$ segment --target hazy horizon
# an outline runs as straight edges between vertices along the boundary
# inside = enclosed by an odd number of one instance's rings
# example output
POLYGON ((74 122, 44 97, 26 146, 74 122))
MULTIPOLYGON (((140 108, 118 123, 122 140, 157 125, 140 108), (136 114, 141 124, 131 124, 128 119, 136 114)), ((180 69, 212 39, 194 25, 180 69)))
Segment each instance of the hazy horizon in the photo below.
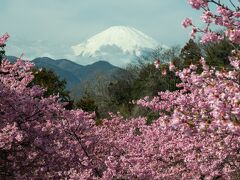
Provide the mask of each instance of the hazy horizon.
POLYGON ((181 27, 182 20, 186 17, 190 17, 199 24, 198 13, 194 10, 185 2, 176 0, 162 1, 151 0, 147 1, 139 0, 134 0, 130 1, 124 0, 120 1, 102 0, 101 1, 95 0, 83 1, 73 0, 69 1, 59 0, 43 0, 39 1, 35 0, 2 0, 0 8, 0 19, 2 27, 0 33, 8 32, 11 37, 7 44, 6 51, 7 55, 20 56, 23 52, 26 58, 32 59, 38 57, 47 56, 53 58, 66 58, 70 59, 74 56, 71 47, 112 26, 120 25, 133 27, 141 31, 154 39, 158 42, 167 46, 182 45, 189 39, 189 31, 181 27))

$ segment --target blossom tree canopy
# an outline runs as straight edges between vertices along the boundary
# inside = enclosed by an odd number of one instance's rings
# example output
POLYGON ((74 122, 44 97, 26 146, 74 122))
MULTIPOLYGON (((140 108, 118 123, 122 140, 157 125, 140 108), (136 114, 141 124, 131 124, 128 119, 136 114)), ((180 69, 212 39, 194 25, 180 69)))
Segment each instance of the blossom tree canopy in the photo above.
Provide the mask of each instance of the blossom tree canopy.
MULTIPOLYGON (((155 119, 150 125, 146 123, 146 117, 138 117, 125 119, 119 114, 115 115, 110 113, 111 119, 104 119, 97 126, 94 119, 95 114, 87 113, 80 109, 74 110, 68 110, 64 108, 66 104, 60 101, 58 96, 43 97, 44 89, 36 85, 28 86, 34 77, 31 70, 33 63, 19 59, 13 65, 5 58, 0 65, 0 179, 85 179, 89 180, 96 179, 110 180, 119 179, 234 179, 240 179, 240 53, 239 49, 240 39, 239 19, 240 15, 238 6, 239 1, 227 1, 227 4, 223 4, 219 1, 211 0, 188 0, 193 9, 203 9, 203 14, 202 18, 207 27, 203 30, 196 27, 189 17, 182 23, 184 27, 193 26, 192 37, 199 33, 203 33, 201 43, 217 42, 224 37, 210 29, 210 24, 214 24, 225 28, 225 35, 231 42, 235 49, 229 58, 232 68, 219 70, 208 66, 203 58, 199 59, 202 69, 201 73, 197 72, 197 66, 192 64, 187 68, 180 70, 171 62, 168 70, 164 68, 164 75, 173 70, 182 82, 177 86, 181 89, 173 92, 166 91, 153 98, 145 97, 135 102, 138 105, 159 113, 159 118, 155 119)), ((0 40, 0 45, 6 42, 9 34, 5 34, 0 40)), ((155 62, 156 69, 160 67, 161 59, 155 62)))

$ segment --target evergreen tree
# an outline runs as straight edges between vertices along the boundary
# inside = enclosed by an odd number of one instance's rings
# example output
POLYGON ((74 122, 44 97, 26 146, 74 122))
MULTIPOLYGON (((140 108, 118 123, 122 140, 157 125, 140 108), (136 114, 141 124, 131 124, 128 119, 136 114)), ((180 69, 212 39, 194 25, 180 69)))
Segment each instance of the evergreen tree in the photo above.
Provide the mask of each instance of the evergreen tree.
POLYGON ((44 97, 48 97, 51 95, 59 95, 60 100, 65 102, 70 102, 71 100, 69 94, 69 93, 66 89, 66 81, 64 80, 60 80, 58 76, 51 70, 48 70, 44 68, 40 69, 34 68, 32 69, 34 76, 34 78, 32 82, 31 81, 31 85, 39 85, 47 90, 44 93, 44 97))
POLYGON ((5 44, 0 44, 0 64, 3 59, 5 55, 5 49, 4 51, 5 44))
POLYGON ((195 43, 191 38, 182 49, 180 55, 181 60, 182 58, 183 67, 187 67, 191 64, 198 64, 201 57, 201 50, 197 43, 195 43))
POLYGON ((227 39, 224 39, 217 43, 210 43, 202 45, 203 53, 203 54, 205 57, 207 64, 213 66, 221 68, 228 66, 229 66, 229 62, 228 58, 231 54, 231 52, 234 48, 227 39))
POLYGON ((85 95, 78 100, 75 104, 75 107, 78 108, 79 108, 87 112, 94 112, 96 113, 96 117, 99 117, 98 108, 98 107, 95 102, 94 98, 87 94, 85 95))
POLYGON ((10 34, 6 33, 1 37, 0 38, 0 64, 2 60, 5 56, 5 52, 4 47, 7 45, 5 44, 9 37, 9 35, 10 34))

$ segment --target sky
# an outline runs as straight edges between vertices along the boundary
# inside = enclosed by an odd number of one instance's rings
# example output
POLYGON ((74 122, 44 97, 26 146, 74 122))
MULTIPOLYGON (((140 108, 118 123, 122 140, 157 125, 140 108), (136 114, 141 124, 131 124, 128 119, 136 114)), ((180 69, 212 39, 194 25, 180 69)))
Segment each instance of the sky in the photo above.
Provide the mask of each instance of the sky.
POLYGON ((8 32, 11 37, 7 44, 6 51, 7 55, 21 56, 22 52, 30 60, 36 57, 46 56, 57 59, 64 58, 72 58, 73 54, 71 46, 78 44, 96 34, 112 26, 118 25, 134 27, 156 40, 160 43, 168 46, 181 45, 188 41, 190 29, 188 30, 182 28, 181 23, 184 18, 191 17, 195 22, 199 22, 199 18, 200 12, 194 10, 187 4, 187 0, 0 0, 0 34, 8 32))

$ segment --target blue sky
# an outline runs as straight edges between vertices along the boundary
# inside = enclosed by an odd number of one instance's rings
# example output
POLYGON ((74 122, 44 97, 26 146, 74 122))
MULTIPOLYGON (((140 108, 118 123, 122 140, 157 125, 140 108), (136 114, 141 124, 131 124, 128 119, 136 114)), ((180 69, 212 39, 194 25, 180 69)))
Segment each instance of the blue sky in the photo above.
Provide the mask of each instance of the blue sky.
POLYGON ((181 21, 186 17, 191 17, 194 21, 199 22, 199 12, 193 9, 187 4, 187 0, 0 0, 0 33, 8 32, 11 37, 7 45, 7 54, 19 56, 24 53, 27 58, 33 58, 39 56, 49 56, 55 58, 71 58, 72 52, 70 47, 81 42, 98 33, 114 25, 124 25, 131 26, 141 31, 155 39, 160 43, 168 46, 184 44, 189 38, 189 30, 181 28, 181 21))

